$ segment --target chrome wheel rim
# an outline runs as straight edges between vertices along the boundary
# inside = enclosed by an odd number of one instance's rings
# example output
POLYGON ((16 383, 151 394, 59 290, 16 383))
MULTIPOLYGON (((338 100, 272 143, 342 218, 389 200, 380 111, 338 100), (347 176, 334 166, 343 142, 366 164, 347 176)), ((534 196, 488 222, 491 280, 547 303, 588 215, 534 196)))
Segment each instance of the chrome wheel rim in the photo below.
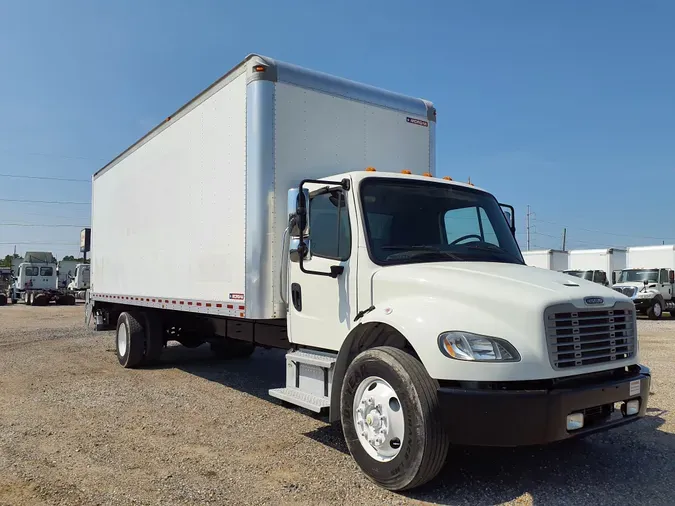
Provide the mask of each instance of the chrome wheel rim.
POLYGON ((117 335, 117 341, 118 349, 120 357, 126 356, 127 346, 127 340, 128 334, 127 327, 125 321, 119 325, 117 335))

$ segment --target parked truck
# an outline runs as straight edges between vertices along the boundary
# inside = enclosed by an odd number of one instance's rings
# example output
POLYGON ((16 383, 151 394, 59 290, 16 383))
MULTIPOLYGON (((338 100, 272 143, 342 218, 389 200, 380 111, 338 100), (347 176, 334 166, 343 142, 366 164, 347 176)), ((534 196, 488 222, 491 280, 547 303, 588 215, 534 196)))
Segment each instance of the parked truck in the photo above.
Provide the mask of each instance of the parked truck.
POLYGON ((27 252, 23 261, 18 265, 17 272, 13 283, 8 294, 13 304, 21 300, 29 305, 44 306, 52 302, 61 305, 75 305, 75 297, 65 289, 58 286, 58 277, 57 273, 58 263, 51 252, 27 252))
POLYGON ((76 299, 84 299, 86 295, 86 291, 90 285, 90 265, 88 264, 80 263, 75 266, 74 273, 71 277, 67 287, 68 291, 76 297, 76 299))
POLYGON ((122 367, 133 368, 156 362, 169 339, 191 347, 207 342, 217 357, 248 357, 257 346, 287 349, 286 364, 279 369, 279 386, 269 391, 271 397, 317 412, 327 411, 329 421, 341 421, 348 449, 363 472, 376 483, 391 490, 411 489, 432 479, 443 466, 450 443, 509 446, 547 443, 624 425, 646 414, 651 372, 639 364, 634 305, 626 296, 597 284, 525 265, 516 241, 513 208, 500 205, 492 194, 475 186, 435 176, 435 111, 433 104, 253 54, 96 173, 92 185, 91 287, 87 293, 86 320, 94 319, 98 330, 114 328, 117 358, 122 367))
POLYGON ((632 299, 638 312, 645 314, 651 319, 661 319, 664 311, 669 312, 670 318, 675 318, 675 245, 658 245, 660 246, 628 247, 627 268, 621 271, 613 288, 632 299))
POLYGON ((9 290, 13 280, 13 275, 11 267, 0 267, 0 306, 3 306, 7 304, 8 300, 12 300, 9 297, 9 290))
POLYGON ((608 248, 600 249, 570 250, 568 258, 568 269, 563 271, 564 273, 608 286, 616 283, 617 276, 626 266, 627 251, 624 249, 608 248))
POLYGON ((549 249, 544 250, 534 250, 523 252, 524 259, 527 265, 534 267, 556 271, 563 271, 568 269, 568 252, 559 250, 549 249))

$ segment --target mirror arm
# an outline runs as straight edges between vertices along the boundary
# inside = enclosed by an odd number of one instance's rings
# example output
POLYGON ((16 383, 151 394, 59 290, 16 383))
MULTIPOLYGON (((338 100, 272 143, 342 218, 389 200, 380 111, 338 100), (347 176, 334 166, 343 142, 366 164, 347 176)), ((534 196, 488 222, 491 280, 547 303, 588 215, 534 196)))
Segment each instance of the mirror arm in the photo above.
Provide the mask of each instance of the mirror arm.
MULTIPOLYGON (((306 216, 309 203, 305 202, 305 198, 303 190, 303 186, 308 183, 325 184, 338 186, 347 192, 350 188, 350 180, 345 178, 341 182, 308 179, 302 180, 299 186, 299 204, 297 207, 297 213, 301 225, 304 223, 306 227, 306 216)), ((299 260, 299 265, 300 271, 306 274, 324 276, 330 277, 335 279, 344 272, 344 267, 339 265, 330 266, 330 272, 325 272, 309 270, 304 267, 304 259, 308 249, 304 239, 304 227, 300 226, 298 248, 299 260)))

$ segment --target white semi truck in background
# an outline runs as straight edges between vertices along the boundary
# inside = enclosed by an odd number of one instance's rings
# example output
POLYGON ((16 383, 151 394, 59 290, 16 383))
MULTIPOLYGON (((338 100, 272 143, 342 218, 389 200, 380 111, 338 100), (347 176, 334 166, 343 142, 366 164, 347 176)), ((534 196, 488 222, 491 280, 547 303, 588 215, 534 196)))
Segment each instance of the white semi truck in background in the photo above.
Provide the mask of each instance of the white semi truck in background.
POLYGON ((532 250, 523 252, 523 256, 526 264, 529 266, 561 272, 568 269, 568 252, 566 251, 551 249, 547 249, 545 250, 532 250))
POLYGON ((75 297, 64 288, 59 287, 57 271, 58 267, 58 262, 51 252, 27 252, 23 261, 17 267, 15 278, 9 290, 8 297, 13 304, 21 300, 29 305, 44 306, 52 302, 61 305, 75 305, 75 297))
POLYGON ((77 299, 85 299, 86 291, 90 285, 90 264, 78 263, 75 267, 73 275, 69 278, 69 282, 67 286, 68 291, 72 293, 77 299))
POLYGON ((608 286, 616 283, 617 276, 622 270, 626 268, 627 256, 627 251, 624 249, 610 248, 598 249, 570 250, 568 257, 568 268, 562 272, 570 275, 598 283, 608 286))
POLYGON ((219 358, 247 357, 258 346, 287 349, 286 365, 279 370, 279 387, 269 391, 271 396, 316 412, 327 410, 329 420, 341 422, 349 451, 368 478, 390 490, 410 489, 431 480, 443 466, 450 443, 507 446, 547 443, 631 423, 646 413, 651 372, 639 364, 634 304, 620 293, 594 283, 526 266, 514 237, 513 208, 505 213, 493 195, 472 185, 435 177, 435 108, 429 103, 253 54, 92 176, 91 289, 87 292, 86 317, 95 319, 97 329, 114 328, 117 359, 127 369, 157 362, 168 339, 192 346, 207 342, 219 358))
POLYGON ((621 271, 613 287, 617 291, 632 299, 638 312, 645 314, 651 319, 661 319, 664 312, 668 312, 671 318, 675 318, 675 245, 660 245, 656 246, 632 247, 628 248, 627 263, 627 268, 621 271))

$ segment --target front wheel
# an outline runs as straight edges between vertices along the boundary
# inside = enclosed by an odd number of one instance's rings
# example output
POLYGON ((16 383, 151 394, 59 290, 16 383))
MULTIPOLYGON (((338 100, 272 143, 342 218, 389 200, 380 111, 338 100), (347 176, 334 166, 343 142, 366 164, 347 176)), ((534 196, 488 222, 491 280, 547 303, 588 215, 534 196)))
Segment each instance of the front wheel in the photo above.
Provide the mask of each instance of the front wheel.
POLYGON ((378 347, 363 352, 355 358, 346 372, 341 393, 341 420, 347 445, 351 454, 361 469, 372 481, 389 490, 404 490, 419 486, 433 479, 441 469, 445 461, 449 445, 449 439, 441 423, 440 408, 437 393, 438 384, 427 373, 421 362, 399 349, 391 347, 378 347))
POLYGON ((658 300, 654 302, 652 306, 648 308, 647 313, 648 318, 652 320, 656 320, 661 319, 663 310, 661 303, 658 300))

